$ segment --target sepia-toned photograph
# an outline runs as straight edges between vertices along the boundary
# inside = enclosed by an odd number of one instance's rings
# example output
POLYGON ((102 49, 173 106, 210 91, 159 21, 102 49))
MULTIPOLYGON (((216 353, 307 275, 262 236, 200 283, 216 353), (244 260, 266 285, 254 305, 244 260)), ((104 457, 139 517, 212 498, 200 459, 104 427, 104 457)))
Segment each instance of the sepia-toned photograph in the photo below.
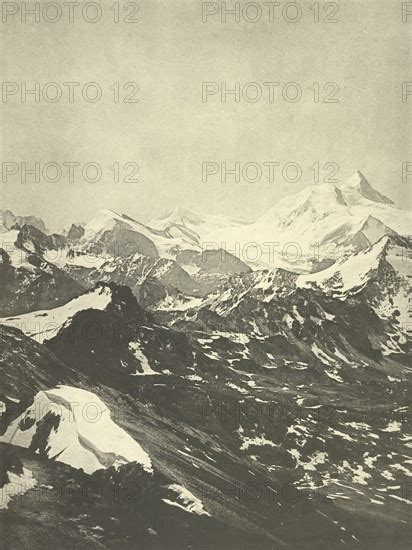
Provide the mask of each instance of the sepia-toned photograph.
POLYGON ((411 72, 412 2, 397 0, 275 1, 129 0, 24 1, 1 1, 0 208, 0 549, 15 550, 408 550, 412 540, 412 295, 412 243, 411 72))

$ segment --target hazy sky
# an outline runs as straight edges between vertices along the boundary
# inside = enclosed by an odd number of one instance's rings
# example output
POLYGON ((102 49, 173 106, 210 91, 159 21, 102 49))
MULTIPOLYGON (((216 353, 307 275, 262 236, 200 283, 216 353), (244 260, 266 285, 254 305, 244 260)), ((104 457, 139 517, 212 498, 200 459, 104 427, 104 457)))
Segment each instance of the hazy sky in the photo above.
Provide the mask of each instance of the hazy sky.
MULTIPOLYGON (((102 19, 95 23, 85 22, 79 9, 70 24, 67 10, 64 5, 60 22, 33 22, 33 15, 21 22, 21 12, 10 16, 2 27, 1 82, 15 82, 1 105, 1 162, 27 163, 27 167, 55 162, 64 169, 60 182, 34 182, 32 175, 22 184, 20 172, 0 185, 1 206, 19 214, 40 214, 51 227, 89 219, 97 209, 110 208, 147 220, 179 205, 210 213, 224 213, 252 218, 262 214, 280 199, 313 181, 314 171, 308 167, 319 161, 321 167, 327 162, 339 163, 338 176, 341 182, 359 168, 373 185, 405 208, 411 195, 401 173, 402 163, 408 161, 408 131, 407 118, 412 100, 402 103, 402 82, 411 79, 408 64, 408 36, 412 23, 402 23, 401 1, 340 1, 337 15, 319 3, 319 24, 314 22, 313 0, 296 2, 301 13, 280 0, 270 19, 270 7, 262 4, 262 19, 253 23, 244 20, 256 17, 253 6, 242 12, 245 2, 240 2, 240 23, 228 14, 226 23, 221 22, 221 3, 209 3, 208 10, 220 10, 202 23, 202 1, 140 0, 137 23, 114 22, 113 2, 102 2, 102 19), (235 182, 232 175, 223 184, 219 173, 202 183, 202 165, 205 161, 228 164, 257 162, 263 171, 260 183, 235 182), (101 164, 102 180, 96 183, 85 182, 78 167, 74 183, 69 183, 67 162, 101 164), (25 104, 21 100, 22 83, 32 88, 36 80, 51 98, 56 88, 43 86, 51 81, 59 84, 63 97, 54 103, 28 95, 25 104), (138 182, 114 182, 114 162, 139 164, 138 182), (250 99, 261 89, 263 97, 255 103, 228 94, 226 103, 221 102, 222 81, 231 90, 237 81, 250 99), (81 89, 89 82, 98 82, 103 94, 99 102, 90 103, 82 99, 81 89), (303 174, 298 183, 286 182, 281 169, 288 162, 298 162, 303 174), (120 97, 137 97, 139 103, 114 103, 112 85, 118 81, 120 97), (322 89, 327 82, 337 83, 339 104, 322 102, 335 88, 322 89), (216 82, 208 89, 220 91, 202 103, 202 82, 216 82), (293 100, 296 88, 283 86, 290 81, 298 84, 303 92, 299 102, 288 102, 282 96, 293 100), (68 102, 68 88, 63 82, 78 82, 73 103, 68 102), (267 162, 279 162, 281 167, 274 167, 274 182, 269 182, 267 162), (137 82, 140 90, 136 95, 133 87, 121 89, 126 82, 137 82), (314 102, 316 88, 308 89, 319 82, 320 102, 314 102), (325 17, 338 19, 337 23, 322 22, 325 17), (281 85, 270 87, 263 82, 277 82, 281 85), (299 23, 285 20, 301 16, 299 23), (250 81, 258 85, 243 88, 250 81)), ((132 6, 123 11, 126 2, 120 5, 120 18, 133 17, 132 6)), ((119 171, 121 180, 134 169, 133 165, 119 171)), ((87 17, 95 18, 93 8, 88 8, 87 17)), ((54 18, 53 11, 44 16, 54 18)), ((93 96, 94 88, 86 90, 93 96)), ((289 179, 295 174, 290 168, 289 179)))

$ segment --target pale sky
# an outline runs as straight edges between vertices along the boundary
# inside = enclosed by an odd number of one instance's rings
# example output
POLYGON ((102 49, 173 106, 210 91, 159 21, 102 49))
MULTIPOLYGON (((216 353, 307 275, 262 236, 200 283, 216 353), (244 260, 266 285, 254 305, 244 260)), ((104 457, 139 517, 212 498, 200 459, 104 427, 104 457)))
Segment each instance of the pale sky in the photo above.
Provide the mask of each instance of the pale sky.
MULTIPOLYGON (((1 105, 1 162, 16 162, 20 170, 0 186, 1 206, 21 215, 33 214, 41 216, 49 227, 54 228, 90 218, 97 209, 111 208, 145 221, 179 205, 203 212, 257 218, 288 193, 294 193, 313 181, 314 172, 308 167, 316 163, 336 162, 339 166, 338 179, 343 181, 359 168, 372 185, 406 209, 410 200, 408 184, 402 182, 402 163, 408 161, 408 117, 412 100, 402 103, 402 83, 410 80, 408 40, 412 23, 402 23, 402 2, 339 1, 338 23, 314 22, 313 0, 297 2, 302 11, 299 23, 286 22, 281 13, 287 1, 273 8, 274 22, 269 21, 268 7, 262 6, 262 20, 252 23, 228 15, 226 24, 221 22, 221 2, 216 3, 219 12, 202 23, 202 2, 140 0, 137 23, 113 22, 112 2, 102 2, 102 21, 88 24, 78 13, 70 24, 66 8, 58 23, 22 21, 20 12, 2 24, 2 56, 0 67, 3 82, 16 82, 1 105), (260 183, 236 182, 230 175, 223 184, 219 173, 202 184, 202 165, 207 162, 245 165, 255 161, 264 170, 260 183), (29 167, 55 162, 65 170, 59 183, 21 181, 20 164, 25 161, 29 167), (42 87, 49 82, 57 82, 64 93, 59 102, 33 101, 32 95, 22 104, 20 96, 23 81, 29 89, 37 81, 42 87), (77 168, 75 182, 70 184, 64 162, 99 163, 103 169, 100 183, 86 183, 77 168), (258 102, 234 101, 230 94, 225 104, 221 102, 222 81, 228 88, 253 82, 262 93, 258 102), (109 169, 115 162, 139 164, 138 182, 114 183, 114 170, 109 169), (121 97, 134 91, 132 86, 123 92, 121 84, 133 81, 139 84, 138 103, 114 103, 112 85, 119 81, 121 97), (100 101, 91 104, 81 99, 82 86, 89 82, 97 82, 104 93, 100 101), (282 178, 281 169, 288 162, 297 162, 302 170, 302 181, 290 184, 282 178), (297 104, 285 101, 281 95, 284 84, 298 82, 303 96, 297 104), (322 90, 325 82, 337 83, 339 103, 323 103, 323 98, 334 89, 322 90), (202 102, 202 82, 215 82, 219 92, 202 102), (68 88, 63 82, 79 82, 74 103, 68 103, 68 88), (270 183, 263 163, 280 162, 270 183), (320 84, 320 103, 314 103, 313 83, 320 84), (269 88, 263 82, 280 82, 273 90, 273 102, 269 102, 269 88)), ((321 19, 329 14, 319 2, 321 19)), ((292 9, 286 16, 296 17, 292 9)), ((285 90, 293 97, 294 89, 285 90)))

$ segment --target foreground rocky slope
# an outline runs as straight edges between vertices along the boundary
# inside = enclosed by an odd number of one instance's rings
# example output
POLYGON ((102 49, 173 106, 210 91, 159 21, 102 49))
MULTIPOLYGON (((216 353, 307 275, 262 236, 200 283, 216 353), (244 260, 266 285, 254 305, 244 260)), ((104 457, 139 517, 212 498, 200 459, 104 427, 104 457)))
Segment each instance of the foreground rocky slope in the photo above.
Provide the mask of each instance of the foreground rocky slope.
MULTIPOLYGON (((174 328, 162 326, 139 306, 128 288, 102 284, 85 295, 82 308, 71 305, 38 316, 47 326, 54 319, 54 333, 41 329, 26 336, 11 326, 3 328, 3 339, 17 338, 33 350, 25 356, 35 358, 40 351, 61 367, 54 371, 59 381, 48 374, 41 389, 23 374, 16 386, 7 389, 10 420, 5 422, 2 441, 40 451, 42 456, 57 460, 70 456, 70 465, 91 472, 71 445, 58 457, 62 418, 35 416, 36 430, 32 421, 35 403, 44 396, 54 396, 56 382, 94 393, 93 402, 104 402, 117 426, 128 434, 150 459, 154 473, 144 483, 166 504, 176 498, 185 510, 169 503, 166 512, 156 503, 148 521, 145 499, 133 502, 130 509, 141 516, 133 528, 121 522, 116 533, 124 538, 140 532, 160 548, 170 547, 157 521, 174 507, 186 528, 179 536, 181 547, 201 547, 202 536, 213 547, 222 548, 225 540, 241 545, 252 536, 248 547, 271 548, 273 544, 293 548, 310 548, 314 539, 320 548, 384 546, 396 534, 400 547, 405 547, 409 498, 406 491, 410 469, 410 429, 408 413, 410 379, 405 350, 385 356, 378 347, 387 321, 378 317, 368 305, 356 305, 356 297, 343 306, 334 298, 310 289, 282 289, 291 276, 279 273, 276 285, 280 292, 269 295, 262 287, 243 297, 231 311, 224 299, 214 310, 230 314, 230 327, 216 329, 208 319, 201 325, 190 319, 173 320, 174 328), (270 331, 251 329, 246 319, 253 312, 251 319, 268 317, 278 324, 270 331), (32 403, 13 414, 20 395, 19 387, 33 384, 32 403), (363 306, 366 318, 353 327, 353 320, 363 306), (185 497, 162 492, 174 484, 185 497), (199 535, 212 529, 219 533, 211 544, 209 535, 199 535), (291 324, 286 313, 294 314, 296 323, 291 324), (42 335, 42 345, 35 342, 37 333, 42 335), (260 297, 260 312, 255 311, 260 297)), ((89 533, 88 540, 111 547, 113 528, 95 521, 103 530, 93 530, 88 518, 75 520, 89 533)), ((99 450, 99 465, 114 468, 113 475, 122 488, 123 465, 114 454, 108 463, 99 450)), ((7 372, 21 356, 8 352, 7 372)), ((91 424, 98 438, 104 424, 91 424)), ((44 366, 35 359, 36 371, 43 372, 44 366)), ((20 510, 11 498, 9 509, 20 510)), ((19 325, 27 331, 28 323, 19 325)))

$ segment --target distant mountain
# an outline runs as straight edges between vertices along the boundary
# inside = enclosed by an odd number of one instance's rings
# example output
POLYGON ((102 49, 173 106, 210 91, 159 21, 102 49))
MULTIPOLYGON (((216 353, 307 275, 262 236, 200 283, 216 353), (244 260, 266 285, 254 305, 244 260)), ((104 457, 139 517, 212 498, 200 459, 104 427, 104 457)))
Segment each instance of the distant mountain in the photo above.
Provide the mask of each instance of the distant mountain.
POLYGON ((236 218, 220 215, 211 215, 203 214, 181 207, 179 207, 159 217, 153 219, 148 223, 151 227, 162 230, 171 237, 187 237, 200 244, 207 242, 208 236, 219 230, 230 227, 234 228, 247 225, 247 221, 241 218, 236 218))
POLYGON ((46 231, 46 227, 44 221, 40 218, 33 216, 16 216, 9 210, 0 210, 0 232, 7 231, 11 229, 15 226, 21 227, 25 225, 30 225, 36 228, 45 233, 46 231))
POLYGON ((391 200, 373 189, 362 174, 358 172, 340 187, 327 184, 308 186, 298 193, 281 200, 257 221, 247 226, 235 230, 228 228, 215 233, 214 240, 218 243, 226 242, 229 248, 235 248, 235 243, 242 254, 241 259, 246 260, 248 248, 252 243, 256 243, 257 252, 248 263, 256 268, 263 267, 281 267, 299 272, 316 271, 325 268, 349 253, 357 252, 366 248, 385 235, 399 235, 407 237, 412 235, 412 217, 410 212, 396 208, 391 200))
POLYGON ((106 253, 111 255, 124 257, 139 253, 154 258, 162 257, 173 258, 178 250, 194 249, 198 251, 199 245, 189 236, 174 237, 161 230, 157 230, 134 220, 126 215, 120 215, 110 210, 102 210, 84 227, 84 235, 79 242, 83 250, 100 253, 106 253))
POLYGON ((84 291, 84 285, 75 281, 66 273, 45 258, 45 253, 53 251, 54 256, 64 242, 64 238, 57 235, 46 235, 34 227, 25 225, 20 229, 16 228, 6 232, 0 233, 0 315, 11 315, 59 305, 84 291))
POLYGON ((373 188, 361 172, 357 171, 354 175, 349 178, 340 188, 346 204, 351 205, 364 205, 368 206, 370 202, 387 204, 390 205, 394 205, 393 201, 373 188))

